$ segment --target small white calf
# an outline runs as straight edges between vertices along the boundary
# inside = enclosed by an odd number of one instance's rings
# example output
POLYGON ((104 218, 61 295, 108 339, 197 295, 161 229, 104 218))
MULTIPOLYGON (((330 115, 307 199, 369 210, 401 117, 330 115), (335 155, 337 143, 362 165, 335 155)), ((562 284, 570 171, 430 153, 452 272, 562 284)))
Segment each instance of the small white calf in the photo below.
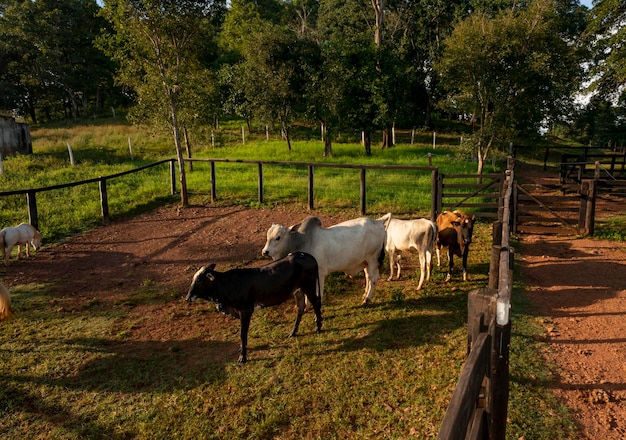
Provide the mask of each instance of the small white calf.
POLYGON ((4 259, 4 263, 7 267, 9 264, 9 258, 13 248, 16 244, 18 247, 17 259, 20 258, 22 244, 25 246, 26 257, 29 257, 29 245, 31 245, 35 251, 38 249, 41 243, 41 236, 38 230, 31 225, 26 223, 22 223, 15 227, 9 227, 5 228, 0 231, 0 247, 2 250, 4 259))
POLYGON ((394 266, 397 266, 397 274, 396 279, 399 279, 401 270, 400 260, 402 251, 408 251, 413 250, 417 252, 419 259, 421 272, 417 290, 421 289, 425 278, 429 282, 432 268, 432 257, 437 234, 437 225, 433 222, 425 218, 412 220, 404 220, 391 218, 387 226, 386 250, 389 256, 390 270, 390 274, 388 281, 392 281, 394 274, 394 266))

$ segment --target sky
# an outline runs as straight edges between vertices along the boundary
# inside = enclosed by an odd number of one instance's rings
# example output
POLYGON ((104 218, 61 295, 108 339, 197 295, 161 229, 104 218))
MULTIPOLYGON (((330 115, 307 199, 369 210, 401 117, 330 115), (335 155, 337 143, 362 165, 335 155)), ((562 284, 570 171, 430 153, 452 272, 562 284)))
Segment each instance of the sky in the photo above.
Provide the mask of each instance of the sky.
POLYGON ((592 7, 592 0, 580 0, 580 2, 581 4, 587 6, 590 10, 592 7))

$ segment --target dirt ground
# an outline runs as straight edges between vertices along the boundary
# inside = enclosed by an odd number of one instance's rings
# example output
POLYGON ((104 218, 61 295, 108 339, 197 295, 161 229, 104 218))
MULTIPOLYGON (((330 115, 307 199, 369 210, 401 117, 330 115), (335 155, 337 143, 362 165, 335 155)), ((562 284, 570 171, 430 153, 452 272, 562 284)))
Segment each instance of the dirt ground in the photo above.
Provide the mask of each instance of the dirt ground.
MULTIPOLYGON (((52 283, 51 304, 61 313, 73 313, 103 303, 119 304, 126 300, 127 292, 143 287, 160 286, 178 296, 183 297, 195 270, 210 262, 217 263, 218 270, 244 265, 260 265, 268 262, 259 256, 265 240, 265 231, 275 222, 290 226, 305 217, 300 210, 276 209, 247 210, 239 207, 216 207, 195 206, 184 209, 166 207, 132 219, 120 220, 68 240, 58 246, 45 246, 36 254, 37 264, 15 260, 3 273, 7 285, 52 283)), ((626 245, 605 241, 528 235, 520 237, 519 259, 528 284, 530 298, 545 318, 545 339, 550 348, 549 359, 557 368, 558 375, 553 385, 555 393, 573 409, 581 430, 580 438, 626 439, 626 260, 626 245)), ((138 303, 131 310, 135 323, 129 330, 135 340, 166 342, 188 334, 190 328, 201 328, 208 333, 215 327, 224 325, 215 314, 190 313, 179 301, 170 301, 158 306, 138 303)), ((236 357, 237 343, 234 337, 233 342, 215 355, 236 357)), ((342 218, 316 213, 327 226, 337 222, 342 218)))

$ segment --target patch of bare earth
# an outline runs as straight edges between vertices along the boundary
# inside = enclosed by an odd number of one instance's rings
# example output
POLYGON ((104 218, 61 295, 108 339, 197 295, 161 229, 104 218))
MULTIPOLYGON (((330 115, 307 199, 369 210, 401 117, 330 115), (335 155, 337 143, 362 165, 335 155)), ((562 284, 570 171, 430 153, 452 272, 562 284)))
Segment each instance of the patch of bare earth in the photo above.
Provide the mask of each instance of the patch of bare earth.
MULTIPOLYGON (((528 285, 528 296, 544 318, 545 339, 550 349, 547 356, 557 370, 553 390, 572 410, 579 429, 579 439, 626 439, 626 244, 611 241, 561 236, 524 235, 520 237, 520 254, 523 275, 528 285)), ((626 213, 624 200, 603 196, 597 201, 596 212, 598 218, 626 213)), ((557 183, 558 177, 524 167, 519 172, 526 182, 557 183)))

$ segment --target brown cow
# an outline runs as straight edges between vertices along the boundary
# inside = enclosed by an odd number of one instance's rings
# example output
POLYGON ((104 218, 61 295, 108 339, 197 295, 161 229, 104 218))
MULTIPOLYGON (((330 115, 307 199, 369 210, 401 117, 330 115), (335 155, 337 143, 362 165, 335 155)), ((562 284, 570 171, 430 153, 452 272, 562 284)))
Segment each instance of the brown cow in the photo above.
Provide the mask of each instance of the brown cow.
POLYGON ((459 210, 453 211, 445 211, 438 216, 436 220, 438 230, 438 234, 436 244, 436 248, 438 267, 440 266, 440 251, 442 247, 448 247, 449 268, 447 274, 446 281, 451 280, 451 273, 454 265, 453 256, 462 257, 463 280, 467 282, 467 258, 472 238, 474 222, 476 218, 474 215, 470 216, 464 212, 459 210))

